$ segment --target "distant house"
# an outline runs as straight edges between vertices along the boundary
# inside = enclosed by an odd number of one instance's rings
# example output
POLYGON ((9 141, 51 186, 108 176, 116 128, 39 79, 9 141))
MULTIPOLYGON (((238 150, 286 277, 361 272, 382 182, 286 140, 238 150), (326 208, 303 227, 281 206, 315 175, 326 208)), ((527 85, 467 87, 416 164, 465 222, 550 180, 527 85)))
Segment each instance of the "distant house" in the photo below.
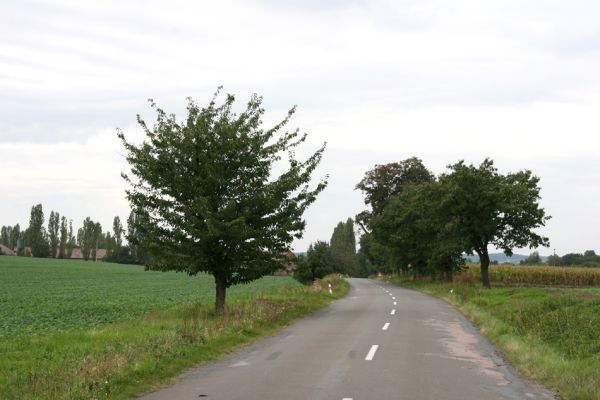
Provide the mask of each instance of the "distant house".
POLYGON ((283 257, 280 261, 281 265, 282 263, 282 268, 274 272, 274 275, 279 276, 293 276, 297 266, 293 261, 295 257, 291 251, 287 251, 283 256, 283 257))
POLYGON ((8 247, 4 245, 0 244, 0 252, 4 254, 4 255, 15 256, 16 254, 15 252, 8 247))
MULTIPOLYGON (((71 259, 80 259, 80 260, 84 259, 83 255, 82 250, 80 247, 76 247, 72 249, 71 254, 71 259)), ((96 261, 102 261, 107 257, 108 253, 107 249, 100 248, 102 249, 97 249, 96 254, 96 261)), ((90 260, 94 261, 93 260, 92 258, 92 254, 90 254, 90 260)))

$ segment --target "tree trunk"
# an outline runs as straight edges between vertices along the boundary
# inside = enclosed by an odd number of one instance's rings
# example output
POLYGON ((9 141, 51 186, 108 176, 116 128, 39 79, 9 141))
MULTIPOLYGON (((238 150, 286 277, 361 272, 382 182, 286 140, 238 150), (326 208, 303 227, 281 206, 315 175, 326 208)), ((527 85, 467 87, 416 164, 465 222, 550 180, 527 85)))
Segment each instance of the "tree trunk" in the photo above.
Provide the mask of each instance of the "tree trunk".
POLYGON ((223 314, 224 310, 226 295, 226 289, 227 289, 225 277, 220 275, 215 274, 214 276, 216 288, 215 312, 217 314, 223 314))
POLYGON ((485 288, 489 288, 491 287, 490 283, 489 274, 489 266, 490 262, 489 255, 486 247, 485 246, 479 254, 478 254, 480 258, 481 274, 482 278, 482 283, 485 288))

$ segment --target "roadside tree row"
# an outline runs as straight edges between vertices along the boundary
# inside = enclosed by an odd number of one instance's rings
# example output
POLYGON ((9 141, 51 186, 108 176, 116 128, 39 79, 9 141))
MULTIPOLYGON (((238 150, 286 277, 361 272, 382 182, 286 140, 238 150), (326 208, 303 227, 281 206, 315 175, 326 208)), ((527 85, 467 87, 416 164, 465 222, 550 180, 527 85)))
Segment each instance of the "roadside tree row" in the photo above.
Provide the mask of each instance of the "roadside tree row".
POLYGON ((436 177, 415 157, 401 162, 374 166, 355 187, 365 193, 365 204, 370 207, 356 216, 363 233, 360 241, 361 251, 365 253, 370 262, 380 270, 404 274, 427 275, 442 279, 451 280, 454 273, 464 265, 463 254, 477 254, 480 260, 483 286, 490 287, 488 270, 490 262, 488 247, 496 247, 511 256, 513 248, 548 246, 549 240, 533 230, 543 226, 549 218, 539 204, 540 194, 539 179, 527 170, 504 174, 499 173, 492 160, 486 159, 479 165, 467 164, 461 161, 448 166, 448 171, 436 177))
POLYGON ((80 228, 75 232, 73 226, 73 221, 56 211, 51 211, 46 224, 42 203, 31 207, 29 224, 26 229, 21 229, 20 223, 13 226, 1 226, 0 231, 0 243, 19 255, 46 258, 71 258, 74 249, 79 249, 83 260, 96 260, 98 248, 106 252, 104 260, 123 263, 143 263, 147 261, 147 253, 137 244, 132 244, 139 235, 134 223, 139 217, 135 212, 131 213, 128 219, 128 231, 124 229, 119 216, 114 217, 111 231, 103 231, 102 225, 88 217, 84 219, 80 228))

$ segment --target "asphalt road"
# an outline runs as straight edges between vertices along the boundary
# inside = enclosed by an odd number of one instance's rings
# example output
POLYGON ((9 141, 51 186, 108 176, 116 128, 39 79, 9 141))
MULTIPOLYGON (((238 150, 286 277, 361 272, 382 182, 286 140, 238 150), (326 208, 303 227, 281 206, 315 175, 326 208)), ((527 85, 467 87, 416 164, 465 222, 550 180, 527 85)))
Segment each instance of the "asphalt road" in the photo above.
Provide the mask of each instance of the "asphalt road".
POLYGON ((467 320, 445 302, 417 292, 366 279, 350 279, 351 289, 346 297, 335 302, 328 308, 295 322, 275 336, 258 342, 219 361, 186 372, 177 384, 146 395, 141 399, 188 400, 205 398, 210 400, 309 399, 359 400, 396 399, 418 400, 425 399, 469 400, 498 399, 554 399, 553 395, 541 387, 527 382, 502 360, 494 348, 467 320))

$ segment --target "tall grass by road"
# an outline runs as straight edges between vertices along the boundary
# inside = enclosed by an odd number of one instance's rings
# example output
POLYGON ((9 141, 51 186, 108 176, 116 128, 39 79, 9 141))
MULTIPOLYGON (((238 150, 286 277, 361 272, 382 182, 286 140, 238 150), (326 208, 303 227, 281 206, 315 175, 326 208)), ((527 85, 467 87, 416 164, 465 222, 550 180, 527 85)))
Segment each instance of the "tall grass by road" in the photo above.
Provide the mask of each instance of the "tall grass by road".
POLYGON ((224 315, 215 316, 213 310, 214 287, 212 277, 205 275, 195 277, 169 272, 145 272, 141 267, 99 263, 7 257, 0 257, 0 305, 0 399, 115 399, 128 398, 169 379, 189 366, 217 358, 234 349, 275 331, 295 318, 324 306, 347 291, 347 285, 340 277, 332 277, 335 293, 329 296, 326 283, 307 288, 286 277, 266 277, 250 284, 232 288, 229 292, 228 304, 224 315))
POLYGON ((576 276, 556 279, 547 279, 548 275, 539 275, 540 268, 513 267, 501 269, 495 267, 496 288, 484 289, 478 284, 472 284, 469 274, 456 276, 454 283, 444 283, 416 280, 408 280, 398 277, 383 278, 401 286, 412 288, 440 297, 451 303, 478 325, 483 333, 489 338, 522 373, 556 391, 565 400, 600 400, 600 287, 578 288, 561 287, 567 282, 581 282, 578 269, 561 270, 559 276, 570 270, 576 276), (506 282, 530 285, 534 282, 559 282, 560 287, 502 287, 498 282, 508 276, 506 282))

